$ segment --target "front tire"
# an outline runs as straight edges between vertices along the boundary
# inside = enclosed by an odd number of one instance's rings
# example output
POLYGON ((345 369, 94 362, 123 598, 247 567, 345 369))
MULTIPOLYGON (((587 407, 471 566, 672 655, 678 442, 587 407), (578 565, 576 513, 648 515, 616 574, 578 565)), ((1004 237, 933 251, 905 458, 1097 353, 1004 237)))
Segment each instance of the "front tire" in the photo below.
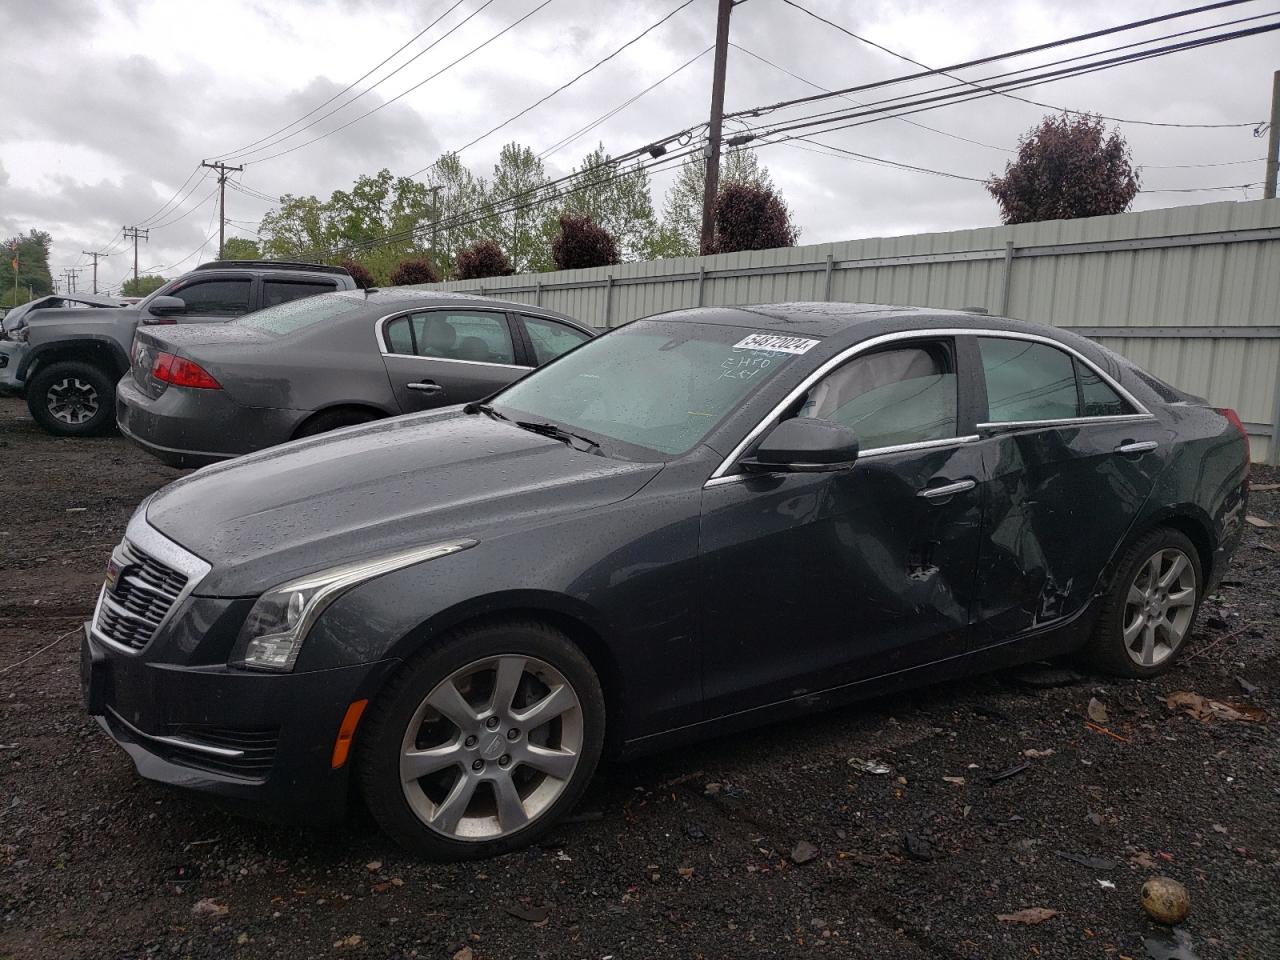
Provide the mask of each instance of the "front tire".
POLYGON ((1203 592, 1203 575, 1196 546, 1182 533, 1171 528, 1159 528, 1144 535, 1124 553, 1084 654, 1092 665, 1108 673, 1128 678, 1150 678, 1164 672, 1176 661, 1186 647, 1203 592))
POLYGON ((27 406, 33 418, 47 432, 61 436, 93 436, 109 431, 114 426, 115 380, 99 366, 81 361, 63 361, 53 363, 39 370, 26 384, 27 406))
POLYGON ((536 621, 506 621, 461 628, 405 664, 370 708, 357 754, 357 777, 368 808, 381 827, 407 849, 434 860, 478 859, 530 845, 578 802, 594 771, 604 744, 605 706, 598 678, 584 654, 559 631, 536 621))

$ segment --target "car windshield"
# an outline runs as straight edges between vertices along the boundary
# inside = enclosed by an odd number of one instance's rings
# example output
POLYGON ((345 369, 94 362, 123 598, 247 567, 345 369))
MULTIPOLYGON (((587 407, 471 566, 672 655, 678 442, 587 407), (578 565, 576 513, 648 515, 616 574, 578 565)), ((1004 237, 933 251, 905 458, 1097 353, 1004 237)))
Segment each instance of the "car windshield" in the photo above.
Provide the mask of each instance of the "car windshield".
POLYGON ((285 302, 236 319, 231 322, 271 334, 283 336, 320 323, 353 313, 366 307, 366 300, 362 297, 354 297, 348 294, 336 293, 317 295, 285 302))
POLYGON ((820 341, 806 337, 784 336, 740 327, 680 321, 640 320, 585 344, 517 382, 493 399, 494 409, 511 420, 550 423, 605 441, 611 440, 637 449, 643 455, 666 459, 688 452, 748 396, 820 341))

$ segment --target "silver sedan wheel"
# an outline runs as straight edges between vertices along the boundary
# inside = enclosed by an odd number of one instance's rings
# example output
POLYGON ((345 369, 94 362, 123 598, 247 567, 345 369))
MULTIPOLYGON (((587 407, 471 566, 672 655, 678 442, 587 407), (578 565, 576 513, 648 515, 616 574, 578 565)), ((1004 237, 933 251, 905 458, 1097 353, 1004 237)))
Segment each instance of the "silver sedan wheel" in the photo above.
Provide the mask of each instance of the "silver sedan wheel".
POLYGON ((46 394, 46 406, 49 412, 55 419, 70 425, 77 425, 87 422, 97 414, 99 409, 98 393, 92 384, 75 377, 66 377, 48 387, 46 394))
POLYGON ((1125 603, 1123 637, 1126 652, 1134 663, 1143 667, 1157 666, 1172 656, 1185 639, 1191 624, 1196 602, 1196 579, 1193 565, 1185 553, 1178 548, 1164 548, 1156 553, 1141 567, 1129 588, 1125 603))
POLYGON ((561 673, 542 660, 513 654, 486 658, 460 668, 433 688, 416 710, 407 727, 402 742, 400 772, 404 796, 416 816, 431 829, 451 839, 467 841, 499 839, 522 829, 552 806, 565 789, 578 764, 584 739, 582 709, 577 693, 561 673))

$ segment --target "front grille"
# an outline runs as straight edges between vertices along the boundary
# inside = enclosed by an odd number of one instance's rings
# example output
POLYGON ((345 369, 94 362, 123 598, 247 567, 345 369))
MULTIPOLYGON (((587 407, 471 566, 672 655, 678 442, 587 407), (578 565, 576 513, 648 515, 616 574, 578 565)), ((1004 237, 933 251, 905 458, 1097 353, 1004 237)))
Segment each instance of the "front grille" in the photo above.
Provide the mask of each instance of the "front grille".
POLYGON ((104 590, 94 628, 109 640, 139 650, 148 643, 173 607, 187 583, 186 575, 166 565, 132 544, 127 539, 120 544, 111 561, 119 568, 113 587, 104 590))
POLYGON ((172 736, 211 746, 243 751, 240 757, 221 757, 171 744, 171 758, 184 765, 252 779, 265 779, 270 770, 276 753, 279 729, 247 729, 209 726, 194 724, 175 724, 172 728, 172 736))

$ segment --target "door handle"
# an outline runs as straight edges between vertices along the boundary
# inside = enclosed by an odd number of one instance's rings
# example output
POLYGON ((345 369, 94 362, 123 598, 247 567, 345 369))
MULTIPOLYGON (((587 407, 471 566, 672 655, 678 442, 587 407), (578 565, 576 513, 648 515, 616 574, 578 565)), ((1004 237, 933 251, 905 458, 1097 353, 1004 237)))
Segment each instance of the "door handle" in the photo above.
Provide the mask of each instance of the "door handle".
POLYGON ((431 382, 411 382, 406 385, 407 389, 422 393, 428 395, 438 395, 444 393, 444 388, 438 384, 431 382))
POLYGON ((976 485, 976 481, 969 479, 959 481, 941 486, 926 488, 918 492, 917 496, 929 499, 933 499, 947 497, 974 489, 976 485))
POLYGON ((1128 441, 1116 447, 1115 452, 1123 454, 1133 454, 1147 452, 1155 449, 1160 445, 1155 441, 1128 441))

